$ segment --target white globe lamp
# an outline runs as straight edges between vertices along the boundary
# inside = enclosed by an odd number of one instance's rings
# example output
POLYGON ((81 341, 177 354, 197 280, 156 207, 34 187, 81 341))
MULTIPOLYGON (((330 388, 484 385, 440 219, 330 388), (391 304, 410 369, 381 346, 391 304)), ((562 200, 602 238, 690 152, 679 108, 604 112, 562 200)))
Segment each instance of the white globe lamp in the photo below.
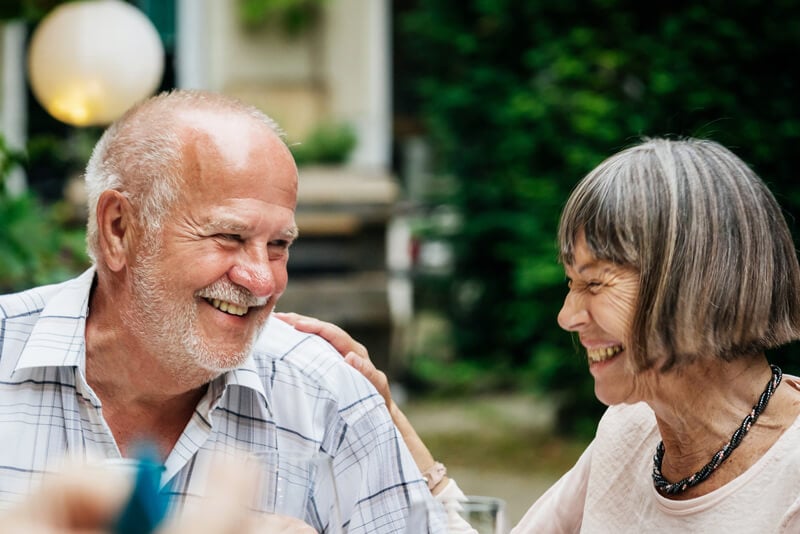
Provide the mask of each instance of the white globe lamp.
POLYGON ((134 6, 120 0, 87 0, 60 4, 42 20, 31 37, 28 53, 28 67, 30 84, 34 95, 41 105, 56 119, 75 126, 104 125, 111 123, 135 103, 153 94, 160 84, 164 67, 164 49, 157 31, 150 20, 134 6))

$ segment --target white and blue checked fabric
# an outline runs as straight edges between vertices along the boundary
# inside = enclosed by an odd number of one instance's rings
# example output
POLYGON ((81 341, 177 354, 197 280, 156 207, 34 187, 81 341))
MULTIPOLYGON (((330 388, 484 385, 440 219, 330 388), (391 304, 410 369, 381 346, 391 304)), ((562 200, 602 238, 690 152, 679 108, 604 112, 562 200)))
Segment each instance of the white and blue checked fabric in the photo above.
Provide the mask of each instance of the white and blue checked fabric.
MULTIPOLYGON (((302 333, 273 317, 260 335, 252 355, 244 365, 213 380, 167 460, 161 486, 171 495, 173 512, 179 514, 187 500, 201 493, 213 453, 221 450, 258 451, 277 449, 290 452, 323 451, 332 456, 343 521, 348 533, 407 533, 419 528, 407 524, 410 516, 427 518, 428 532, 444 532, 444 512, 431 495, 391 419, 380 396, 363 376, 349 367, 332 347, 317 336, 302 333)), ((72 280, 0 297, 0 510, 21 499, 34 488, 42 474, 57 469, 65 457, 88 461, 120 458, 120 453, 102 414, 101 402, 86 382, 84 332, 94 268, 72 280)))

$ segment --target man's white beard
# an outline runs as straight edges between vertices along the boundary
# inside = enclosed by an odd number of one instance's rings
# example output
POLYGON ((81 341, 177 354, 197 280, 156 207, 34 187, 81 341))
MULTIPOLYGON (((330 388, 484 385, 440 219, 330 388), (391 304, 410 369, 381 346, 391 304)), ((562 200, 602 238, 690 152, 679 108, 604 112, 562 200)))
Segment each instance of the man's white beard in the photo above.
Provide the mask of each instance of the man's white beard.
MULTIPOLYGON (((241 365, 247 358, 263 325, 256 329, 250 339, 243 342, 244 346, 238 351, 223 353, 201 337, 198 321, 198 305, 194 297, 187 301, 182 301, 182 296, 171 293, 164 283, 157 264, 161 247, 156 244, 138 258, 137 264, 131 271, 132 306, 124 312, 124 321, 150 353, 159 357, 166 371, 172 374, 176 380, 205 383, 228 371, 241 365)), ((243 290, 228 281, 219 281, 209 286, 232 285, 226 291, 239 292, 243 290)))

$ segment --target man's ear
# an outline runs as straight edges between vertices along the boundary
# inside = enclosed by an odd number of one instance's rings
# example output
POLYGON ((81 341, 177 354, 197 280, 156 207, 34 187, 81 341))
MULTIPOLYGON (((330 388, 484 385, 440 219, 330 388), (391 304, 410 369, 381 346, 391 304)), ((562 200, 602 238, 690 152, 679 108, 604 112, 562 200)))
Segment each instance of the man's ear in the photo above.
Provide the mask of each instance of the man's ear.
POLYGON ((99 245, 104 262, 111 271, 119 271, 127 264, 128 256, 134 234, 134 216, 132 207, 127 199, 121 192, 113 190, 105 190, 99 197, 96 209, 96 214, 98 229, 99 245))

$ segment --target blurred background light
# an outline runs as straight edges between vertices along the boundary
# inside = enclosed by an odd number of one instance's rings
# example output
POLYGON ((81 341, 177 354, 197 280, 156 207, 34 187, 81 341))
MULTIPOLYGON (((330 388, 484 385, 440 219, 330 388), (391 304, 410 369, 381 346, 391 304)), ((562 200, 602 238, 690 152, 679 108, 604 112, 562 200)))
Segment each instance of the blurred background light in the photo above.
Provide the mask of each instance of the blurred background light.
POLYGON ((28 73, 33 94, 42 106, 57 120, 76 126, 105 125, 111 123, 135 103, 151 95, 160 84, 164 68, 164 49, 156 28, 144 14, 133 6, 120 0, 91 0, 60 4, 41 22, 32 35, 28 52, 28 73))

